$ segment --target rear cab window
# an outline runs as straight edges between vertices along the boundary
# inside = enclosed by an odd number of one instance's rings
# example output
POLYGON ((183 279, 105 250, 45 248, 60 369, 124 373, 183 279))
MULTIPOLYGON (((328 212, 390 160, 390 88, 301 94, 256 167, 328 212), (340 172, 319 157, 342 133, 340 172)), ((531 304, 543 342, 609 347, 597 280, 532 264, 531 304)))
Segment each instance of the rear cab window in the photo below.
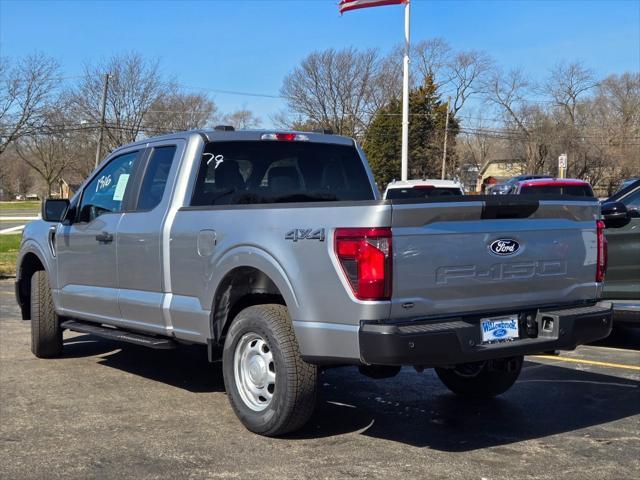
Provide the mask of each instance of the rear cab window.
POLYGON ((523 194, 550 195, 565 195, 587 197, 594 197, 593 191, 589 185, 583 184, 585 185, 555 185, 533 186, 523 186, 520 193, 523 194))
POLYGON ((386 195, 386 199, 415 199, 435 197, 458 196, 462 196, 463 194, 459 188, 451 187, 442 187, 420 186, 419 187, 397 188, 388 188, 386 195))
POLYGON ((329 201, 374 200, 374 193, 362 160, 355 147, 328 143, 273 141, 224 141, 207 143, 202 157, 192 199, 191 206, 300 202, 329 201))

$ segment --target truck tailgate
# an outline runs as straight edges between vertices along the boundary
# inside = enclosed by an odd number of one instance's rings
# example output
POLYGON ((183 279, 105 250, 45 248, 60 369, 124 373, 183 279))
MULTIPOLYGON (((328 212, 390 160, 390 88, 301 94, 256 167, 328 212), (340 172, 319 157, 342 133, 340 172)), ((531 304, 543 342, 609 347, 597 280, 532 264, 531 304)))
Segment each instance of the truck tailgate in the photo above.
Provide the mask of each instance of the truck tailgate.
POLYGON ((509 197, 440 203, 394 203, 392 211, 393 255, 393 293, 391 318, 457 315, 462 313, 501 311, 512 308, 566 304, 597 298, 599 285, 595 280, 597 257, 596 219, 599 213, 599 205, 595 200, 581 201, 527 199, 523 196, 516 199, 509 197))

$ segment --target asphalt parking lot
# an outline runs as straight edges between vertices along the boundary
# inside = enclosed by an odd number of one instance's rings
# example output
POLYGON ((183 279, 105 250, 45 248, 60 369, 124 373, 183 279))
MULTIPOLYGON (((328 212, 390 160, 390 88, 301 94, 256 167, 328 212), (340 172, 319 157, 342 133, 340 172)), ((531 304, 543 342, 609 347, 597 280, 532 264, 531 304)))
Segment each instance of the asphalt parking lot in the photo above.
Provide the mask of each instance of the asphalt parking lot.
POLYGON ((207 364, 205 350, 193 346, 167 352, 113 343, 83 334, 65 334, 65 357, 54 360, 38 360, 30 352, 30 322, 21 321, 14 301, 12 280, 1 280, 0 291, 0 478, 239 478, 428 478, 501 479, 528 478, 605 479, 640 478, 640 330, 620 330, 607 340, 555 357, 529 357, 518 383, 502 397, 489 401, 464 401, 449 393, 430 370, 420 374, 408 368, 392 379, 374 381, 360 375, 355 368, 339 368, 323 372, 317 411, 305 430, 284 439, 263 438, 247 432, 234 417, 226 398, 219 364, 207 364))

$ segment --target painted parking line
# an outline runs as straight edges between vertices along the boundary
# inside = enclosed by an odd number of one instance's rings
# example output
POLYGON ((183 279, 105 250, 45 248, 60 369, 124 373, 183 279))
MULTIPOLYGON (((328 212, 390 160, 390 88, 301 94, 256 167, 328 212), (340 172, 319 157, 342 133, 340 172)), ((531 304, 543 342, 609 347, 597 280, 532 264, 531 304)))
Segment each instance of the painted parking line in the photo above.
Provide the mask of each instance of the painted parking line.
POLYGON ((16 226, 0 230, 0 234, 8 234, 23 230, 24 229, 26 225, 18 225, 20 226, 16 226))
POLYGON ((640 366, 596 361, 590 360, 557 356, 537 355, 533 355, 532 358, 535 358, 565 362, 583 364, 613 368, 627 369, 629 370, 640 371, 640 366))

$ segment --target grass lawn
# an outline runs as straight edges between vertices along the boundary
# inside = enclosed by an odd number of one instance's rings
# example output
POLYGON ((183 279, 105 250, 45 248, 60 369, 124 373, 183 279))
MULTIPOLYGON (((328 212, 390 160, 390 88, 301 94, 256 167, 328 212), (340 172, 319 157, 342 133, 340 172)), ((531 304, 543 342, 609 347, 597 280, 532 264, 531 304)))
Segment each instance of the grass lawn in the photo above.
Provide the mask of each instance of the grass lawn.
POLYGON ((27 213, 31 212, 36 213, 40 211, 40 201, 4 201, 0 203, 0 215, 6 212, 14 212, 19 211, 27 213))
POLYGON ((22 234, 12 234, 0 235, 0 276, 15 275, 15 269, 17 256, 20 245, 22 234))

